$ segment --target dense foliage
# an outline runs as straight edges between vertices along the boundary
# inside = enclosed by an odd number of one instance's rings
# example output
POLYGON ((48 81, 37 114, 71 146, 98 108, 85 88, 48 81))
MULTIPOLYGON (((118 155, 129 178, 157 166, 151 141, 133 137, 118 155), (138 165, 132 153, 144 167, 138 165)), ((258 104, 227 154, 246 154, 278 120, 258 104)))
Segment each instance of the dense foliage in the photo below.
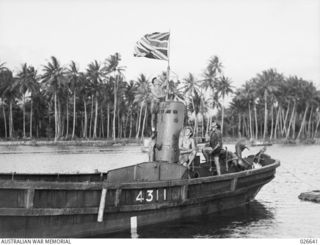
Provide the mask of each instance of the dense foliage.
MULTIPOLYGON (((121 55, 117 53, 107 58, 104 62, 94 61, 88 65, 85 71, 81 72, 73 60, 67 67, 62 66, 56 57, 52 57, 39 73, 34 67, 24 63, 15 75, 5 64, 0 64, 0 137, 13 139, 20 138, 45 138, 64 139, 87 138, 138 138, 150 135, 151 128, 155 127, 155 118, 158 110, 159 100, 153 91, 153 85, 143 73, 135 80, 127 81, 124 74, 125 68, 121 66, 121 55)), ((234 88, 231 84, 231 79, 224 75, 222 62, 215 56, 210 59, 199 79, 191 73, 180 81, 170 80, 166 88, 168 98, 182 101, 187 105, 186 116, 186 123, 194 126, 195 134, 200 137, 206 136, 212 119, 220 121, 224 136, 271 139, 283 138, 287 140, 305 138, 312 139, 318 136, 318 130, 320 119, 320 95, 313 83, 294 76, 285 77, 273 69, 262 71, 239 88, 234 88), (225 99, 231 95, 232 100, 229 106, 225 106, 225 99)), ((167 74, 163 72, 157 77, 164 85, 167 78, 167 74)))

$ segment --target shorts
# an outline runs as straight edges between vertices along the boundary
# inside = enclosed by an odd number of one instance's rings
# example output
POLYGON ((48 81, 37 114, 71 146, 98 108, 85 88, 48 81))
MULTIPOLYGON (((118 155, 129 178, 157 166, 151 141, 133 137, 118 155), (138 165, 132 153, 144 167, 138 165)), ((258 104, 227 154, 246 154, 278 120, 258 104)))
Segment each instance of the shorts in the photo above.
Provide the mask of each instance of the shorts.
POLYGON ((206 154, 211 155, 214 157, 218 156, 219 157, 221 150, 221 148, 216 148, 218 149, 213 150, 212 147, 207 146, 205 147, 204 147, 202 151, 206 154))

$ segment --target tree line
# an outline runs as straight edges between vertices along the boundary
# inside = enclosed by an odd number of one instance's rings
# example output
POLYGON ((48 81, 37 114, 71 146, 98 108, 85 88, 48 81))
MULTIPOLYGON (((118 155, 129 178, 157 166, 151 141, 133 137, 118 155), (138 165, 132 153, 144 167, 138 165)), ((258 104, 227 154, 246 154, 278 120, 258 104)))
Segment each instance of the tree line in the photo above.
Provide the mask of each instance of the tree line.
MULTIPOLYGON (((0 108, 2 112, 0 116, 0 137, 5 139, 28 138, 72 139, 81 138, 87 139, 110 138, 115 140, 121 138, 142 138, 150 135, 151 129, 155 127, 155 120, 159 107, 159 97, 154 93, 152 82, 144 74, 140 74, 136 80, 127 80, 125 76, 125 67, 121 66, 121 57, 118 52, 106 58, 103 62, 94 61, 88 64, 85 71, 80 71, 76 63, 72 60, 68 66, 62 66, 56 57, 51 57, 48 63, 41 67, 40 72, 31 65, 24 63, 16 73, 6 67, 4 63, 0 64, 0 108)), ((231 79, 224 74, 222 64, 218 56, 213 56, 209 60, 207 65, 198 77, 191 73, 181 80, 175 80, 167 79, 167 72, 162 72, 157 78, 162 84, 166 84, 166 93, 170 99, 183 101, 186 105, 186 124, 193 126, 195 135, 199 137, 205 137, 213 119, 221 122, 221 128, 223 136, 271 139, 283 138, 287 139, 308 138, 312 139, 317 137, 320 118, 320 95, 313 83, 294 76, 285 77, 274 69, 262 71, 239 88, 233 87, 231 79), (233 96, 230 105, 225 108, 225 100, 229 95, 233 96)))

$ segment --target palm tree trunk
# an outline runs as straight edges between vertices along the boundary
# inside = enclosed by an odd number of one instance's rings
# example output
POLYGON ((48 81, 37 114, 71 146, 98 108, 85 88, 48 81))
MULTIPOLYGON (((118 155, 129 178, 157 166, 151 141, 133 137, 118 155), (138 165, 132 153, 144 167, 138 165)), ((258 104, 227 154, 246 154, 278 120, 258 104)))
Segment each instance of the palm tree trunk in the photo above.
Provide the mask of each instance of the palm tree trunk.
POLYGON ((9 107, 9 138, 12 138, 13 136, 13 113, 12 109, 13 105, 12 101, 10 98, 9 107))
POLYGON ((238 138, 241 138, 241 115, 239 112, 238 117, 238 138))
POLYGON ((124 138, 127 138, 127 134, 128 130, 127 131, 128 127, 128 125, 130 118, 130 114, 132 113, 128 113, 125 121, 124 134, 124 138))
POLYGON ((142 128, 141 136, 142 140, 144 137, 144 133, 146 120, 148 106, 146 104, 145 109, 145 111, 144 116, 142 128))
POLYGON ((204 115, 202 112, 202 138, 204 138, 204 115))
POLYGON ((198 136, 198 121, 197 114, 195 111, 195 126, 194 124, 195 129, 194 131, 195 131, 196 142, 197 144, 198 136))
POLYGON ((277 131, 279 124, 280 112, 281 108, 279 105, 278 111, 276 117, 276 121, 274 129, 274 134, 273 138, 276 139, 277 139, 277 131))
POLYGON ((242 135, 245 136, 246 134, 246 129, 245 118, 243 114, 242 116, 242 122, 243 120, 242 127, 242 135))
POLYGON ((58 137, 60 138, 63 134, 63 122, 62 113, 61 102, 58 98, 58 137))
POLYGON ((63 129, 64 127, 62 115, 62 109, 61 102, 58 98, 58 131, 59 139, 63 134, 63 129))
POLYGON ((33 116, 33 100, 31 96, 31 98, 30 105, 31 103, 30 108, 30 128, 29 137, 32 138, 32 130, 33 116))
POLYGON ((248 112, 249 116, 249 121, 250 135, 250 139, 253 139, 253 134, 252 129, 253 131, 252 127, 252 123, 251 110, 250 102, 249 101, 248 106, 249 114, 248 112))
POLYGON ((98 113, 98 95, 96 92, 95 101, 95 116, 94 125, 93 138, 97 138, 97 129, 98 113))
POLYGON ((73 126, 72 135, 72 139, 74 139, 75 135, 76 118, 76 94, 74 91, 73 102, 73 126))
POLYGON ((208 115, 206 129, 205 135, 206 137, 207 138, 209 130, 209 123, 211 120, 209 115, 208 115))
POLYGON ((66 137, 68 137, 69 131, 69 99, 67 95, 66 106, 66 117, 67 121, 66 130, 66 137))
POLYGON ((301 126, 298 134, 297 137, 299 139, 304 128, 305 127, 306 115, 309 108, 309 104, 307 104, 303 117, 301 124, 301 126))
POLYGON ((255 138, 257 141, 258 137, 258 127, 257 116, 257 112, 256 105, 254 102, 254 108, 255 122, 255 138))
POLYGON ((90 118, 89 133, 89 138, 91 138, 92 132, 92 126, 93 116, 94 106, 93 108, 94 104, 94 98, 92 97, 94 97, 92 94, 91 101, 91 111, 90 118))
POLYGON ((318 114, 318 116, 315 128, 313 136, 314 139, 317 135, 318 129, 320 122, 320 117, 318 114))
POLYGON ((132 112, 130 112, 130 125, 129 134, 129 138, 133 137, 132 136, 132 129, 133 123, 132 116, 132 112))
POLYGON ((79 135, 81 136, 79 137, 83 137, 84 127, 84 118, 85 117, 81 118, 80 123, 80 128, 81 130, 79 135))
POLYGON ((101 130, 101 134, 104 139, 105 135, 104 130, 105 132, 104 127, 104 116, 103 111, 103 107, 101 104, 100 109, 101 116, 100 114, 100 116, 101 120, 100 118, 101 130))
POLYGON ((116 123, 117 107, 117 76, 115 76, 114 91, 114 105, 113 126, 113 139, 115 142, 116 138, 116 123))
POLYGON ((87 107, 86 101, 87 100, 83 99, 84 107, 84 124, 83 137, 86 138, 87 138, 87 130, 88 124, 87 126, 88 121, 87 116, 87 110, 86 106, 87 107))
POLYGON ((4 133, 6 139, 8 137, 7 130, 7 125, 6 118, 5 107, 3 104, 2 110, 3 108, 3 113, 4 123, 5 135, 4 133))
POLYGON ((197 124, 197 114, 195 110, 195 105, 193 97, 191 101, 192 101, 192 106, 194 111, 195 117, 195 121, 194 125, 193 134, 196 138, 197 136, 197 131, 198 133, 197 124))
POLYGON ((263 140, 265 140, 267 133, 267 120, 268 122, 267 118, 268 120, 267 116, 268 118, 267 102, 267 90, 265 90, 264 93, 264 100, 265 100, 264 102, 265 106, 264 121, 264 127, 263 140))
MULTIPOLYGON (((288 103, 288 107, 286 113, 283 123, 283 127, 281 133, 281 134, 285 134, 287 129, 286 126, 287 119, 289 114, 290 106, 290 100, 288 103)), ((294 102, 295 104, 295 101, 294 102)))
POLYGON ((41 130, 41 121, 39 122, 36 121, 36 137, 39 138, 39 127, 41 130))
POLYGON ((221 122, 222 120, 221 127, 221 133, 223 137, 224 122, 224 96, 222 99, 222 104, 223 102, 222 107, 222 113, 221 118, 222 116, 221 122))
POLYGON ((55 113, 54 111, 55 117, 55 139, 53 140, 57 141, 58 137, 58 115, 57 100, 57 93, 55 90, 54 97, 54 107, 55 113))
POLYGON ((246 136, 249 137, 250 133, 249 125, 248 124, 248 120, 245 114, 243 114, 243 116, 245 124, 245 128, 246 136))
POLYGON ((23 138, 26 138, 26 125, 25 110, 25 94, 23 94, 23 138))
POLYGON ((139 137, 140 131, 141 119, 142 115, 143 103, 140 108, 139 118, 138 122, 138 126, 137 130, 136 139, 140 138, 139 137))
POLYGON ((110 136, 110 105, 108 102, 107 109, 107 138, 111 137, 110 136))
POLYGON ((270 140, 272 140, 273 134, 274 119, 274 114, 273 116, 274 112, 273 114, 273 108, 274 108, 272 104, 271 108, 271 112, 270 110, 271 116, 271 123, 270 136, 270 140))
POLYGON ((307 133, 309 139, 310 137, 311 139, 311 120, 313 112, 313 106, 311 106, 310 115, 309 114, 308 128, 308 135, 307 133))
POLYGON ((122 134, 123 124, 122 119, 121 121, 119 116, 118 118, 118 138, 122 139, 120 138, 122 138, 122 134))
POLYGON ((296 118, 297 114, 295 109, 294 114, 292 125, 292 139, 296 138, 295 137, 295 132, 296 122, 296 118))
POLYGON ((120 111, 120 107, 118 103, 117 108, 118 108, 117 111, 117 117, 118 121, 117 122, 118 125, 117 130, 118 134, 118 138, 121 138, 121 122, 120 111))
POLYGON ((138 118, 140 114, 139 115, 140 109, 139 112, 136 113, 136 119, 138 119, 134 121, 136 122, 135 125, 135 133, 137 134, 139 126, 139 122, 138 118))

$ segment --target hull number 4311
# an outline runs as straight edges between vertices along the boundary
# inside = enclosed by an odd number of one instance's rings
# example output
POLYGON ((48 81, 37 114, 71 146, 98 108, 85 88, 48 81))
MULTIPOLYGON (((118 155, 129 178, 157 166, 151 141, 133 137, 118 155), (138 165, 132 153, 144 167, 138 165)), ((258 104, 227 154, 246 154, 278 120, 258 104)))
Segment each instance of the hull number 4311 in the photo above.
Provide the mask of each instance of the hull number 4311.
POLYGON ((141 203, 145 201, 148 202, 157 201, 160 199, 165 201, 166 199, 166 189, 160 190, 154 190, 150 189, 152 190, 140 190, 137 196, 136 197, 136 201, 141 203))

